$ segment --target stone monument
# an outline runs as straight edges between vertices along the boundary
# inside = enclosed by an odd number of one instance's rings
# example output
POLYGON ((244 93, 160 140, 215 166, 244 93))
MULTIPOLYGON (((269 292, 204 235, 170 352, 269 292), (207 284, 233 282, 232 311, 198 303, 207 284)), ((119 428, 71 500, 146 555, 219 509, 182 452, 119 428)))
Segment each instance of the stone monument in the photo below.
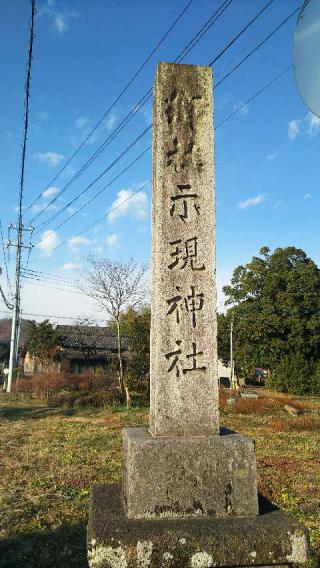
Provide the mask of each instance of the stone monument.
POLYGON ((254 443, 252 439, 219 427, 217 364, 214 173, 213 142, 213 90, 211 68, 197 66, 159 63, 157 71, 154 93, 152 262, 152 306, 150 362, 150 428, 126 428, 124 432, 122 489, 117 486, 97 486, 93 491, 88 530, 88 556, 90 566, 98 568, 162 568, 204 568, 212 566, 287 565, 293 562, 305 562, 308 556, 308 540, 306 531, 300 524, 278 511, 259 514, 254 443))

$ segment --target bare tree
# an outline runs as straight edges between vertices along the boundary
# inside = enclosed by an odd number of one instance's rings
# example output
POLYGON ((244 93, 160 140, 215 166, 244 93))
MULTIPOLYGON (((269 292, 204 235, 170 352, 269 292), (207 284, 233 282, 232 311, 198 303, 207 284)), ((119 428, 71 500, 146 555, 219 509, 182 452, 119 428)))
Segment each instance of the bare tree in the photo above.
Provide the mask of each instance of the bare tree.
POLYGON ((144 265, 139 265, 132 258, 128 262, 106 259, 97 259, 91 256, 88 259, 90 269, 84 283, 80 284, 81 289, 98 303, 114 321, 116 325, 117 335, 117 343, 119 366, 119 380, 120 396, 126 395, 128 406, 130 403, 130 397, 124 383, 123 362, 121 344, 121 316, 129 309, 140 307, 146 299, 146 295, 147 291, 145 283, 145 275, 148 268, 144 265))

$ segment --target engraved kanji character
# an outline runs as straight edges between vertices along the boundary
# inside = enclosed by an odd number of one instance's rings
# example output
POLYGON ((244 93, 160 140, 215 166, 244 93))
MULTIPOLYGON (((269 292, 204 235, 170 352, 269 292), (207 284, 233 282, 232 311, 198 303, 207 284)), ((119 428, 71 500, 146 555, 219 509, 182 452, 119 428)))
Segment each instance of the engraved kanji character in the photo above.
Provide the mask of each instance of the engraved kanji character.
POLYGON ((202 310, 204 303, 204 295, 202 292, 197 294, 195 292, 195 286, 191 286, 191 294, 189 295, 184 299, 186 308, 187 311, 192 313, 192 317, 193 327, 196 328, 196 311, 198 311, 202 310))
MULTIPOLYGON (((167 313, 167 315, 168 315, 172 314, 175 310, 176 314, 176 319, 177 323, 180 323, 180 317, 179 310, 180 306, 179 305, 183 299, 181 295, 177 295, 167 300, 167 303, 170 307, 167 313)), ((181 287, 176 286, 176 290, 179 292, 181 291, 181 287)))
POLYGON ((197 352, 196 342, 192 342, 192 353, 186 355, 187 358, 192 360, 192 367, 190 368, 183 368, 182 370, 184 375, 188 372, 197 371, 205 371, 206 367, 205 366, 199 367, 197 367, 197 357, 203 355, 203 354, 202 350, 197 352))
POLYGON ((181 351, 180 347, 181 343, 181 340, 176 340, 175 342, 179 348, 175 351, 170 352, 165 354, 166 359, 168 360, 172 357, 174 358, 173 359, 169 368, 167 371, 168 372, 172 371, 175 367, 176 371, 176 376, 179 377, 180 375, 180 370, 178 365, 179 361, 179 355, 181 355, 181 351))
MULTIPOLYGON (((182 199, 182 213, 178 213, 179 216, 184 223, 188 216, 188 204, 187 199, 191 198, 195 199, 199 196, 195 193, 187 193, 191 188, 190 184, 178 184, 177 186, 181 193, 184 189, 187 192, 176 195, 170 197, 171 202, 172 200, 172 205, 170 209, 170 216, 174 217, 173 216, 176 210, 176 202, 182 199)), ((194 208, 199 216, 200 206, 195 203, 193 203, 194 208)))
MULTIPOLYGON (((182 256, 182 249, 177 246, 175 248, 169 255, 174 258, 174 261, 168 265, 168 269, 172 269, 178 265, 181 260, 180 270, 184 269, 189 263, 192 270, 205 270, 205 266, 204 264, 197 266, 198 251, 197 250, 197 236, 188 239, 184 243, 184 250, 185 254, 186 255, 182 256)), ((183 242, 179 239, 177 240, 169 242, 171 246, 178 245, 183 242)))

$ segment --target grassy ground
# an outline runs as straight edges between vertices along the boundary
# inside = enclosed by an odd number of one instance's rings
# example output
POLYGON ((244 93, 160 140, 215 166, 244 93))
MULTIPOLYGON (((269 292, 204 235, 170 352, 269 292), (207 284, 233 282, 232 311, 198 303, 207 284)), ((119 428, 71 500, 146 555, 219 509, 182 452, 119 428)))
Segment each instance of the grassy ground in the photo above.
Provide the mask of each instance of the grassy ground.
MULTIPOLYGON (((87 567, 86 559, 85 538, 90 488, 93 483, 112 483, 120 480, 121 457, 121 431, 122 427, 146 424, 148 417, 146 408, 128 411, 107 409, 97 411, 51 408, 38 401, 20 400, 0 395, 0 461, 1 465, 0 492, 0 567, 12 568, 87 567)), ((307 412, 301 417, 290 417, 283 409, 283 404, 290 402, 284 397, 266 392, 273 400, 246 401, 234 407, 227 406, 225 397, 222 401, 221 423, 225 426, 252 436, 256 439, 260 491, 282 508, 291 513, 309 527, 314 550, 313 565, 320 559, 320 399, 295 399, 307 412)))

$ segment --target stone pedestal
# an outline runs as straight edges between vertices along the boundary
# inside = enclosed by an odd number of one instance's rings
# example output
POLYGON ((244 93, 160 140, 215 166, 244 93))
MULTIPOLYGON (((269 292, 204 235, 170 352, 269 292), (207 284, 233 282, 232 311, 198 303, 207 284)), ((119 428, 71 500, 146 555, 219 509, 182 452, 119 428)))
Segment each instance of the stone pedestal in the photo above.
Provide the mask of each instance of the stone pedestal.
POLYGON ((258 517, 244 518, 227 518, 217 519, 207 518, 151 519, 128 519, 121 494, 120 485, 94 487, 88 525, 88 560, 91 568, 184 568, 247 567, 251 566, 268 567, 286 566, 307 561, 309 552, 308 535, 306 529, 299 523, 278 510, 274 510, 267 502, 263 503, 258 517))
POLYGON ((185 437, 156 437, 151 435, 146 428, 125 428, 123 438, 124 460, 122 478, 124 498, 128 517, 135 518, 206 517, 253 516, 258 514, 258 508, 255 454, 253 440, 245 436, 233 433, 226 429, 221 431, 221 435, 185 437))

